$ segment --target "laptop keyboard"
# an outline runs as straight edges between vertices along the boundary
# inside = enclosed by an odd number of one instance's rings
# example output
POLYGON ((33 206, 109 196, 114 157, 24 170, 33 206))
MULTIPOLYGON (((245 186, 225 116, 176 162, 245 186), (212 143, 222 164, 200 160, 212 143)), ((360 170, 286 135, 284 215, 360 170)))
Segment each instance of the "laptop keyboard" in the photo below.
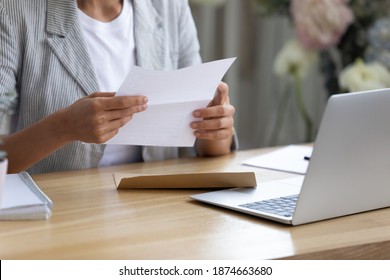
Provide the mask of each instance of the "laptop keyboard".
POLYGON ((250 209, 273 214, 286 217, 292 217, 293 215, 296 204, 298 198, 298 194, 296 195, 287 196, 273 199, 264 200, 240 205, 238 206, 244 207, 250 209))

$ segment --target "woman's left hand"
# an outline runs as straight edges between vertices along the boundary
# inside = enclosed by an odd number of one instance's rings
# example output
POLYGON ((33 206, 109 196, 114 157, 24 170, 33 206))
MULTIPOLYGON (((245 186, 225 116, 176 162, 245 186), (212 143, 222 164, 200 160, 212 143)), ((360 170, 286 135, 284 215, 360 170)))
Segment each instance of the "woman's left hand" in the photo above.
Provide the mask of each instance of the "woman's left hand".
POLYGON ((197 139, 197 149, 199 154, 213 156, 226 154, 230 152, 234 131, 234 121, 233 117, 236 109, 230 104, 229 95, 229 89, 227 83, 221 82, 218 86, 216 95, 206 108, 198 109, 193 112, 194 117, 203 119, 201 120, 192 122, 190 127, 194 129, 194 133, 197 139))

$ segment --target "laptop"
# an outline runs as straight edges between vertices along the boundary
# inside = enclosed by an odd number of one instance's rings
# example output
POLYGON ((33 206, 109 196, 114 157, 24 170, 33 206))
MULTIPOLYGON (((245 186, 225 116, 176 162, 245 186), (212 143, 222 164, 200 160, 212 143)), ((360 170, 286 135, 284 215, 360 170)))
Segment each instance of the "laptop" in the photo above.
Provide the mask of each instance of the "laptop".
POLYGON ((256 188, 240 188, 220 190, 191 196, 195 200, 227 208, 290 225, 299 225, 386 207, 390 207, 390 88, 370 91, 334 95, 329 98, 314 145, 306 175, 259 184, 256 188))

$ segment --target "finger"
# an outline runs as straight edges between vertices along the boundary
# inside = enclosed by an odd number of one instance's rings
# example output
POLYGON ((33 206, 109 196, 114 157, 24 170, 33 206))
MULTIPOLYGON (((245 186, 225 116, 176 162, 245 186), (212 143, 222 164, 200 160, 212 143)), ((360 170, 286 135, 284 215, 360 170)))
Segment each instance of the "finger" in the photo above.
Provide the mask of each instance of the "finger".
POLYGON ((123 118, 117 119, 112 120, 109 124, 110 125, 110 129, 115 130, 120 128, 124 126, 133 118, 133 114, 128 116, 127 116, 123 118))
POLYGON ((145 96, 114 96, 114 97, 104 100, 104 109, 107 110, 111 110, 124 109, 129 108, 135 106, 139 106, 146 105, 149 99, 145 96))
POLYGON ((96 92, 91 94, 87 97, 91 98, 104 97, 111 97, 115 96, 115 92, 96 92))
POLYGON ((108 120, 113 120, 117 119, 126 118, 135 114, 138 113, 142 112, 146 110, 148 106, 146 105, 140 105, 138 106, 133 106, 129 108, 123 109, 111 110, 106 112, 105 114, 108 120))
POLYGON ((119 129, 125 125, 132 119, 133 115, 124 118, 116 119, 106 123, 95 130, 91 134, 92 138, 94 139, 93 142, 98 143, 104 143, 116 135, 119 131, 119 129))
POLYGON ((222 117, 226 116, 230 116, 231 117, 235 114, 235 109, 232 105, 228 104, 230 105, 221 105, 200 109, 198 109, 194 111, 193 116, 197 118, 201 118, 205 119, 222 117))
POLYGON ((217 103, 221 105, 225 104, 229 104, 229 88, 227 84, 223 82, 221 82, 218 87, 217 90, 217 94, 219 103, 217 103))
POLYGON ((229 91, 228 86, 226 83, 222 82, 218 85, 217 91, 212 101, 209 103, 208 107, 220 105, 229 104, 230 103, 229 98, 229 91))
POLYGON ((233 130, 231 129, 219 129, 221 130, 217 130, 211 131, 210 130, 204 131, 195 131, 194 134, 198 139, 211 140, 223 140, 233 136, 233 130))
POLYGON ((206 120, 194 122, 191 123, 191 127, 192 129, 201 130, 214 130, 226 128, 231 128, 234 126, 234 122, 233 118, 229 117, 224 117, 222 118, 214 118, 206 120))
POLYGON ((96 137, 91 141, 89 141, 89 142, 97 144, 101 144, 105 143, 119 133, 119 128, 117 129, 108 130, 106 133, 102 134, 101 134, 96 137))

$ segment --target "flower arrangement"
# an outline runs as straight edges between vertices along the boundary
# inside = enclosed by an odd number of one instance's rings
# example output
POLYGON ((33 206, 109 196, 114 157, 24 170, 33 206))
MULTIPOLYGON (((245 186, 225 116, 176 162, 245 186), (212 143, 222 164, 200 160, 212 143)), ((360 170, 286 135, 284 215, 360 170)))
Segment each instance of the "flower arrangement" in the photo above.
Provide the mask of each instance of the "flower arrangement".
POLYGON ((368 67, 367 71, 376 73, 377 68, 381 72, 390 70, 390 0, 378 0, 374 1, 368 0, 253 0, 258 13, 263 16, 277 13, 285 14, 292 20, 296 36, 301 48, 306 51, 316 51, 320 57, 321 69, 326 79, 326 84, 329 94, 351 91, 390 86, 390 80, 373 82, 374 76, 366 81, 373 86, 361 84, 362 87, 347 83, 339 83, 344 70, 350 71, 353 66, 359 69, 368 67), (380 67, 370 67, 372 63, 380 67))
POLYGON ((300 96, 302 90, 300 84, 311 66, 318 65, 325 81, 324 86, 329 95, 344 92, 358 91, 390 87, 390 1, 384 0, 253 0, 258 14, 262 16, 277 14, 282 14, 288 16, 293 25, 295 37, 284 46, 276 57, 274 64, 274 71, 277 75, 286 77, 293 81, 297 97, 297 105, 306 126, 305 140, 310 141, 312 137, 312 123, 300 96))

